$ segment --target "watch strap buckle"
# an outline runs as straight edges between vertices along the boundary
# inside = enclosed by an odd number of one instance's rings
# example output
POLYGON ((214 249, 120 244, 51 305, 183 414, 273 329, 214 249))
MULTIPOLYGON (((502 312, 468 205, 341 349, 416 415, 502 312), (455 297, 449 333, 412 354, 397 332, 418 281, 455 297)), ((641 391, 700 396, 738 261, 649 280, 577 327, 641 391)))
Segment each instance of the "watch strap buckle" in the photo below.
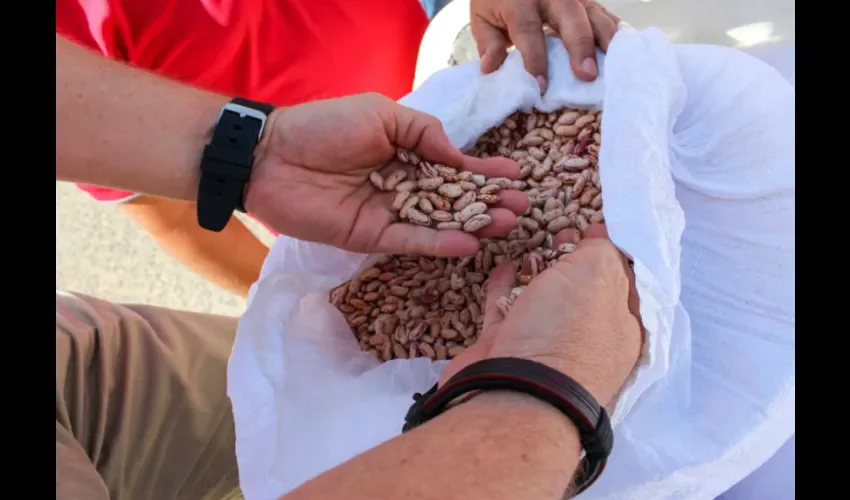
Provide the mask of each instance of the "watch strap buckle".
POLYGON ((409 409, 405 417, 405 422, 402 429, 402 432, 406 432, 422 424, 426 420, 422 411, 424 404, 438 391, 438 384, 434 384, 429 390, 424 393, 414 393, 413 398, 414 402, 409 409))

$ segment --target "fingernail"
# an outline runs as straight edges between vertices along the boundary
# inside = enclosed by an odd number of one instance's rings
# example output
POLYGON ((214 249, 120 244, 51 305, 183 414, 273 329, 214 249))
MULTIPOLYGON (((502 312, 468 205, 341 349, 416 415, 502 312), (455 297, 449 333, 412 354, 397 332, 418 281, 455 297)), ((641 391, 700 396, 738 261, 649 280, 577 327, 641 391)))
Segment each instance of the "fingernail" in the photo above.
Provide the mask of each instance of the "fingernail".
POLYGON ((593 76, 597 76, 597 67, 595 62, 593 58, 588 57, 583 60, 581 64, 582 70, 589 75, 593 76))
POLYGON ((543 76, 539 75, 537 77, 536 75, 536 80, 540 88, 541 94, 545 93, 547 85, 546 79, 543 76))

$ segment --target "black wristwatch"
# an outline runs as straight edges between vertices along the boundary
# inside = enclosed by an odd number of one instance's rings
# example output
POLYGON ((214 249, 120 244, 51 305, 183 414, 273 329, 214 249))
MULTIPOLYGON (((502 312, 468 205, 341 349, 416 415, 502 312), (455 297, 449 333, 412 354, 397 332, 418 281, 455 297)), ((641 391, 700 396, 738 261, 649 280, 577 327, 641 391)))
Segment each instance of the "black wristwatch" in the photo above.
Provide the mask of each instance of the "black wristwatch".
POLYGON ((245 211, 243 198, 246 184, 249 180, 254 161, 254 151, 260 140, 268 117, 274 109, 273 105, 256 102, 241 98, 235 98, 223 107, 213 131, 211 141, 204 149, 200 166, 201 173, 197 198, 197 216, 199 225, 204 228, 216 232, 220 231, 226 226, 235 210, 245 211))
POLYGON ((526 393, 550 404, 562 412, 578 429, 584 454, 574 478, 574 496, 586 490, 602 473, 613 446, 613 433, 607 412, 588 391, 570 377, 541 363, 519 358, 492 358, 473 363, 456 374, 441 387, 436 384, 424 394, 415 393, 413 404, 407 413, 402 431, 406 432, 436 417, 448 408, 449 404, 472 391, 495 390, 510 390, 526 393))

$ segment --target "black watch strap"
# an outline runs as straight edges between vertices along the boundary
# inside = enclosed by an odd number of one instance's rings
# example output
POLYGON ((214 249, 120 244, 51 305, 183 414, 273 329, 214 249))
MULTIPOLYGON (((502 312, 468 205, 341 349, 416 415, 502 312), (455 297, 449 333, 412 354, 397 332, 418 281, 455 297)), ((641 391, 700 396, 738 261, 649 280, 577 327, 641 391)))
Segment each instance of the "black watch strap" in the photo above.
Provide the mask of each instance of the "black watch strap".
POLYGON ((234 98, 222 108, 219 118, 213 131, 211 141, 204 149, 200 167, 201 172, 197 200, 197 218, 200 226, 211 231, 221 231, 227 224, 235 209, 244 212, 244 190, 250 176, 254 160, 254 151, 261 138, 267 117, 273 111, 274 106, 241 98, 234 98))
POLYGON ((553 405, 572 421, 578 430, 584 454, 574 480, 576 495, 588 488, 599 476, 604 468, 613 446, 613 433, 607 412, 588 391, 570 377, 541 363, 519 358, 492 358, 473 363, 456 374, 441 387, 434 385, 426 394, 414 394, 414 401, 405 418, 404 433, 441 414, 453 400, 471 391, 492 390, 511 390, 528 394, 553 405))

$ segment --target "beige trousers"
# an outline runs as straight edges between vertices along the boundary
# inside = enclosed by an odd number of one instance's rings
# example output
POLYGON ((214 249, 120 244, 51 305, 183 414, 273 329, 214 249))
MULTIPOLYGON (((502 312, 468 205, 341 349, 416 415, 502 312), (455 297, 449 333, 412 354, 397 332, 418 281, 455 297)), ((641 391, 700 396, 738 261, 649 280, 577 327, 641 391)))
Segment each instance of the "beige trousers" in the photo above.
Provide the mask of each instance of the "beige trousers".
POLYGON ((56 468, 57 500, 172 500, 238 498, 234 426, 230 402, 226 394, 226 365, 237 327, 236 318, 176 311, 150 306, 116 304, 86 296, 56 292, 56 468))

